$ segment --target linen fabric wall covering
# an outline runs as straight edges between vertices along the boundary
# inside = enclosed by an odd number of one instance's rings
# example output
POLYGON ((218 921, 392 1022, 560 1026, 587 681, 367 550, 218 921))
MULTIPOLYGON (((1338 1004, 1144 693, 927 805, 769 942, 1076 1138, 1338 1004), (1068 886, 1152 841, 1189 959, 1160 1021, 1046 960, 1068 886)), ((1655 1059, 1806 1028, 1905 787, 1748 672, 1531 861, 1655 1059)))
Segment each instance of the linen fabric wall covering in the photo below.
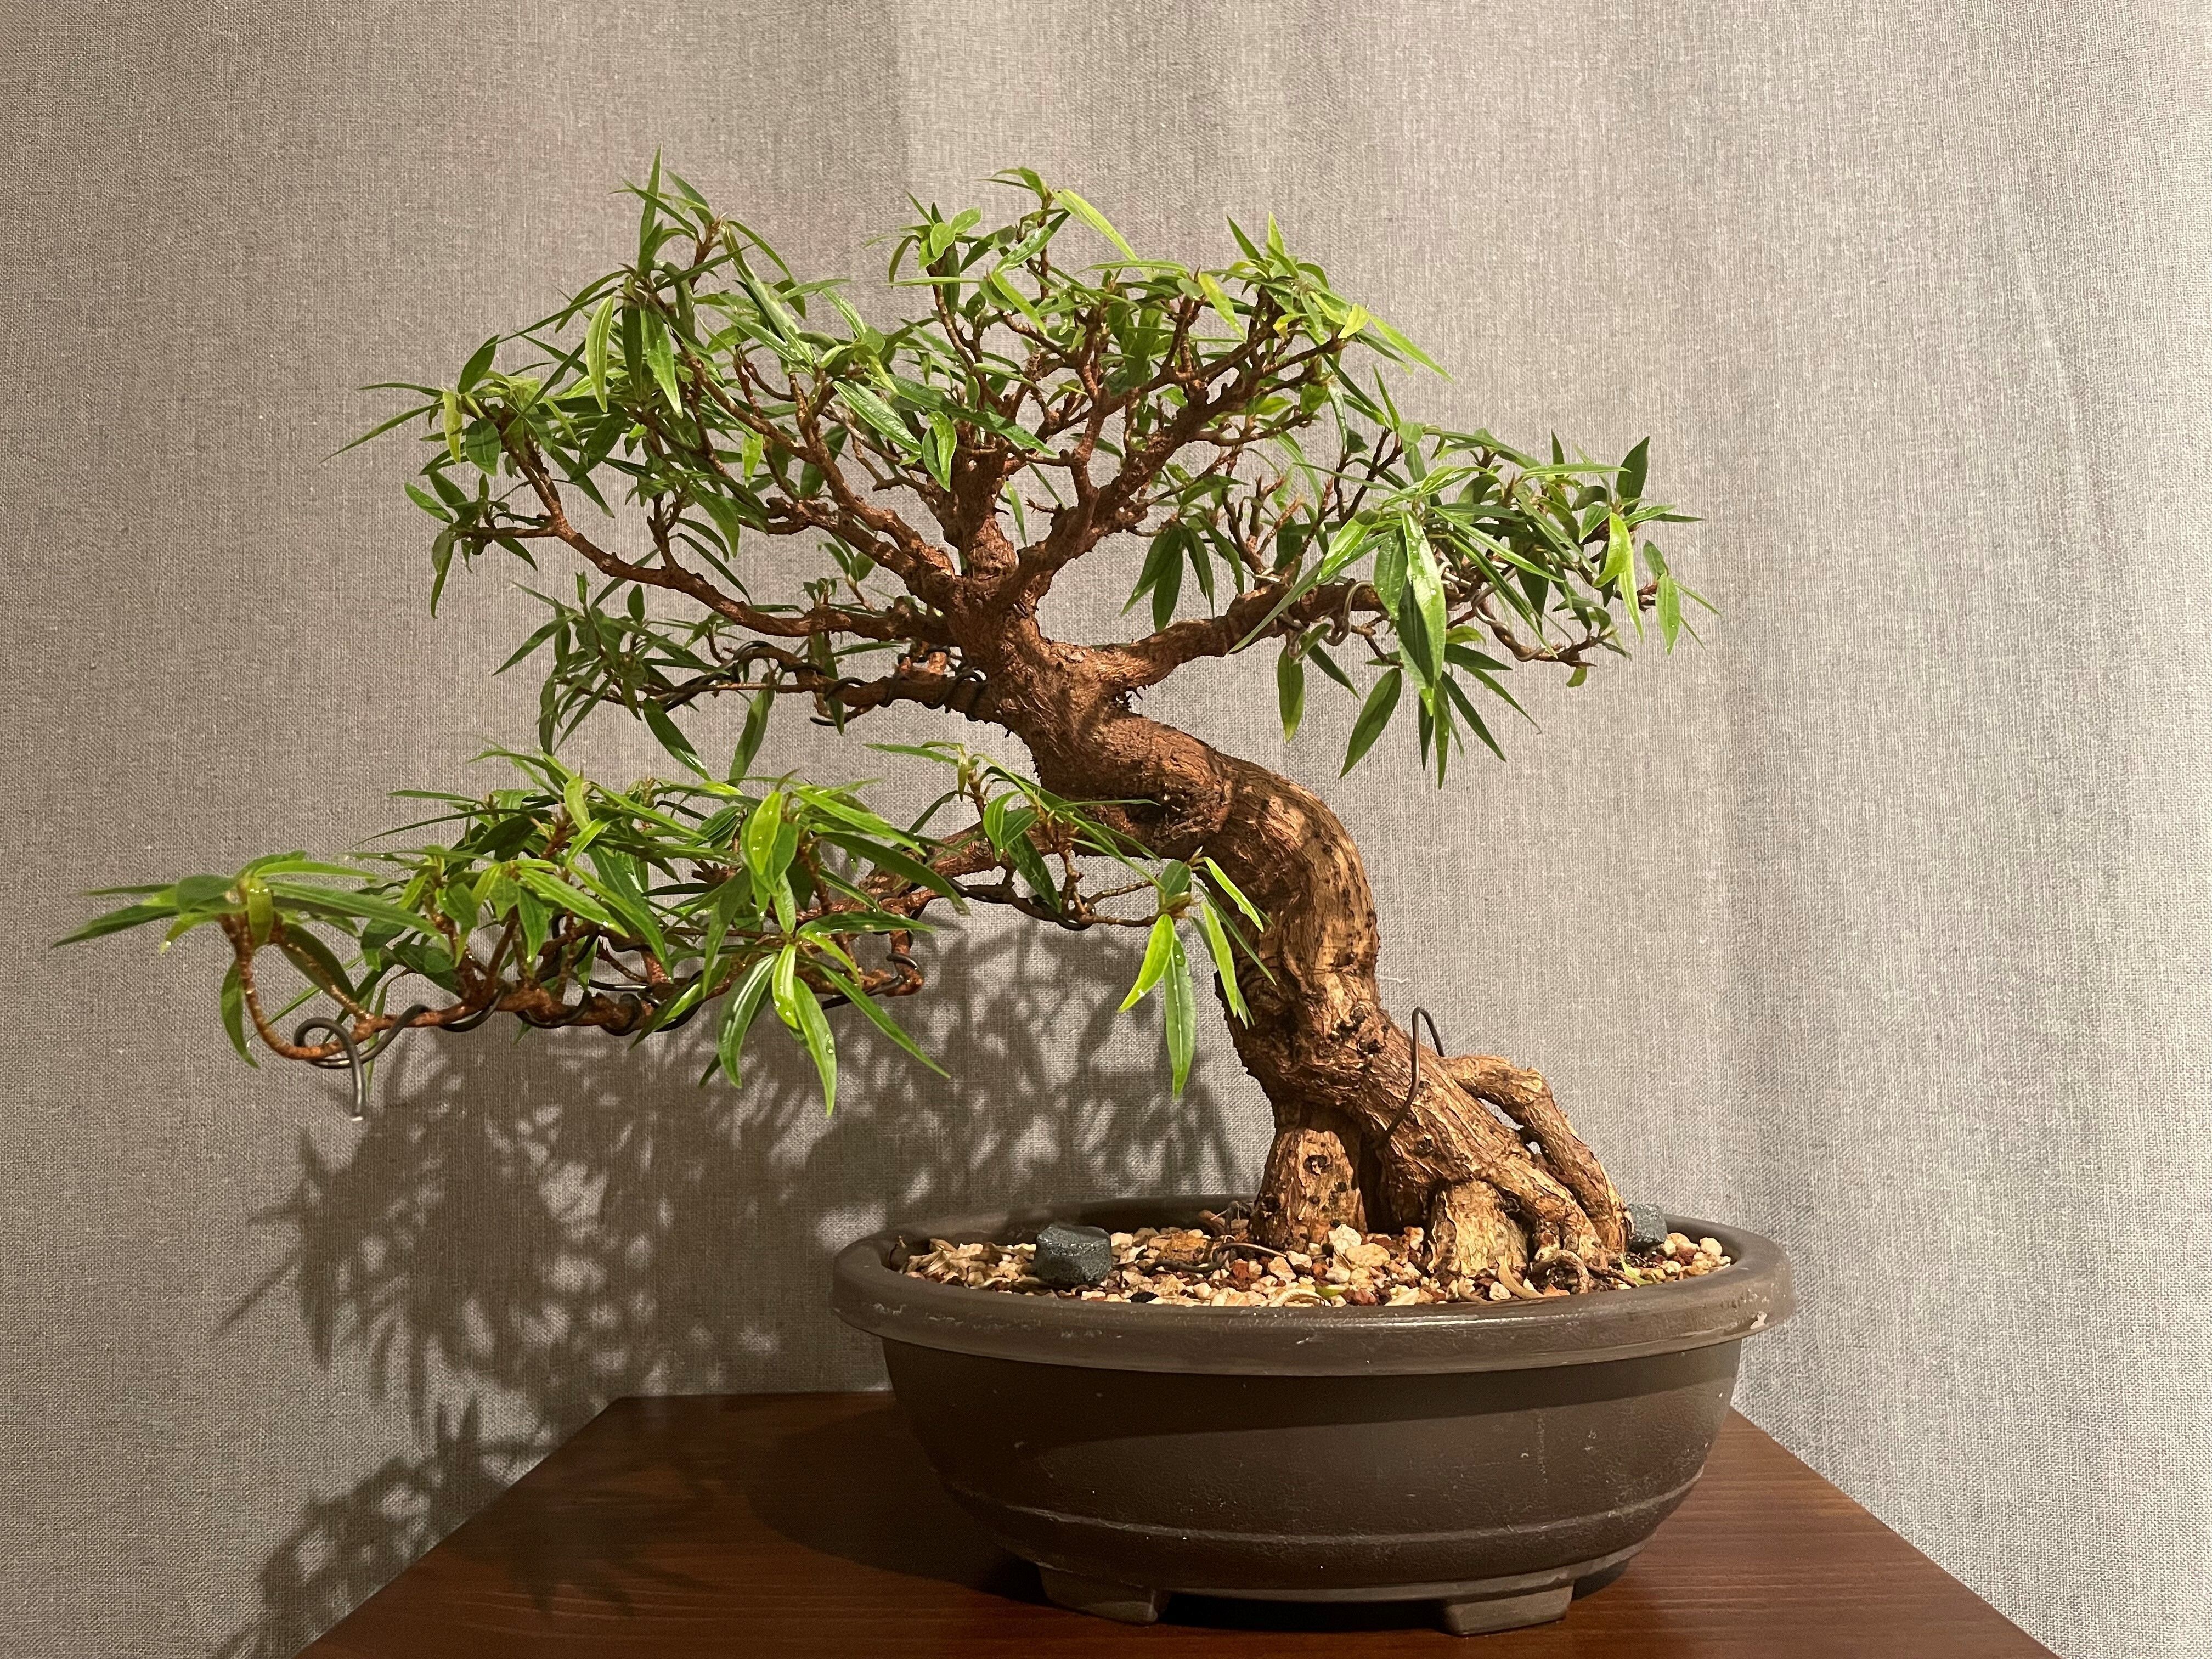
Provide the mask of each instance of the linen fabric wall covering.
MULTIPOLYGON (((1267 1119, 1218 1032, 1188 1097, 1167 1103, 1154 1031, 1108 1015, 1133 965, 1113 945, 986 926, 939 943, 937 994, 915 1011, 957 1081, 854 1039, 840 1112, 824 1123, 801 1067, 772 1064, 751 1091, 694 1091, 692 1055, 541 1040, 410 1038, 365 1130, 343 1122, 336 1079, 234 1060, 215 1024, 213 951, 128 939, 47 954, 92 885, 218 868, 267 848, 338 848, 395 818, 389 787, 483 787, 467 757, 531 732, 530 685, 489 678, 532 610, 489 566, 427 621, 424 526, 398 495, 404 445, 320 459, 377 415, 364 381, 449 376, 469 349, 622 257, 632 209, 609 193, 655 149, 809 269, 871 276, 906 194, 975 200, 996 167, 1026 161, 1085 191, 1140 246, 1210 261, 1263 215, 1454 370, 1408 392, 1440 419, 1620 451, 1650 432, 1654 485, 1709 517, 1676 544, 1722 612, 1702 647, 1604 670, 1438 793, 1395 753, 1333 780, 1350 708, 1323 699, 1285 753, 1258 663, 1178 682, 1152 708, 1325 789, 1364 846, 1385 915, 1392 995, 1435 1010, 1449 1041, 1540 1065, 1631 1195, 1774 1234, 1798 1259, 1805 1313, 1747 1354, 1747 1412, 2043 1639, 2076 1659, 2212 1651, 2207 1546, 2207 50, 2202 10, 2171 3, 1407 6, 299 3, 91 5, 15 5, 1 76, 1 520, 10 713, 0 738, 10 921, 0 1058, 0 1649, 63 1659, 293 1651, 617 1393, 868 1386, 877 1362, 824 1309, 827 1253, 894 1212, 1254 1180, 1267 1119)), ((780 752, 834 775, 875 769, 791 720, 780 752)), ((651 764, 635 730, 604 720, 582 750, 618 775, 651 764)), ((1069 596, 1060 620, 1115 612, 1113 581, 1069 596)))

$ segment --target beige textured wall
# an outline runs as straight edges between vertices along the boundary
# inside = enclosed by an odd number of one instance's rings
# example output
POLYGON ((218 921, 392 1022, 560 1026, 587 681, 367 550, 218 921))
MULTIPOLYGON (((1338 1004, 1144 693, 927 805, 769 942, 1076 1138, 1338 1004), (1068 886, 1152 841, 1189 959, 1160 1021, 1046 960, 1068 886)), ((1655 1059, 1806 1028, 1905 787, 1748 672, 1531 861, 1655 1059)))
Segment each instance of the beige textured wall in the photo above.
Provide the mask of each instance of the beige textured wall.
POLYGON ((344 1125, 327 1079, 237 1066, 216 1033, 207 951, 39 950, 79 915, 76 889, 348 840, 386 819, 386 787, 458 781, 481 742, 527 734, 527 686, 487 681, 525 609, 487 576, 425 623, 422 539, 386 451, 319 462, 370 410, 356 383, 432 374, 619 252, 626 211, 605 192, 655 147, 811 264, 855 270, 908 190, 950 198, 1015 160, 1076 182, 1141 244, 1210 257, 1223 215, 1277 212, 1295 239, 1459 372, 1422 392, 1443 416, 1618 446, 1653 432, 1655 479, 1711 515, 1685 547, 1726 616, 1705 650, 1601 676, 1445 794, 1329 782, 1329 721, 1287 757, 1251 683, 1224 674, 1163 698, 1209 735, 1323 782, 1366 846, 1395 941, 1384 971, 1458 1039, 1542 1064, 1630 1189, 1778 1235, 1800 1259, 1807 1312, 1750 1357, 1749 1413, 2064 1655, 2128 1659, 2212 1650, 2203 1571, 2212 1447, 2207 1369, 2208 726, 2206 19, 2167 3, 1411 6, 884 5, 15 4, 0 19, 0 480, 9 686, 0 829, 17 945, 0 966, 0 1650, 66 1659, 292 1650, 616 1392, 864 1385, 875 1363, 821 1308, 828 1245, 886 1213, 969 1198, 1250 1179, 1262 1130, 1254 1094, 1217 1051, 1184 1105, 1161 1105, 1152 1035, 1107 1021, 1113 951, 989 930, 952 948, 936 1020, 957 1085, 880 1061, 829 1126, 788 1072, 744 1097, 693 1092, 687 1060, 482 1036, 410 1054, 367 1133, 344 1125))

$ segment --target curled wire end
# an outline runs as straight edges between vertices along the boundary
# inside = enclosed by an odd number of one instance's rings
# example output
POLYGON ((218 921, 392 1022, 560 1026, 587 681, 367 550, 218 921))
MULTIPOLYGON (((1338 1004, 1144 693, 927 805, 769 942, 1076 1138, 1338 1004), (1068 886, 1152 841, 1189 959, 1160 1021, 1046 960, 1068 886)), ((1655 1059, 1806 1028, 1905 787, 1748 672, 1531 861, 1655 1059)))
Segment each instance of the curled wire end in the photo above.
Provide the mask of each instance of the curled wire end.
POLYGON ((343 1050, 343 1055, 315 1059, 309 1063, 327 1068, 343 1067, 349 1070, 354 1099, 348 1117, 357 1123, 366 1119, 366 1084, 365 1059, 349 1030, 343 1024, 333 1019, 318 1017, 307 1020, 297 1027, 292 1038, 295 1046, 307 1047, 317 1034, 325 1034, 337 1040, 343 1050))
MULTIPOLYGON (((385 1052, 422 1015, 433 1012, 428 1004, 414 1003, 366 1048, 359 1045, 346 1025, 328 1018, 313 1017, 296 1027, 292 1042, 296 1046, 307 1047, 316 1034, 326 1035, 339 1042, 343 1054, 318 1058, 308 1062, 325 1068, 343 1068, 350 1071, 354 1099, 349 1119, 358 1123, 367 1117, 367 1064, 385 1052)), ((452 1034, 472 1030, 486 1023, 496 1010, 495 1002, 445 1024, 439 1028, 452 1034)))

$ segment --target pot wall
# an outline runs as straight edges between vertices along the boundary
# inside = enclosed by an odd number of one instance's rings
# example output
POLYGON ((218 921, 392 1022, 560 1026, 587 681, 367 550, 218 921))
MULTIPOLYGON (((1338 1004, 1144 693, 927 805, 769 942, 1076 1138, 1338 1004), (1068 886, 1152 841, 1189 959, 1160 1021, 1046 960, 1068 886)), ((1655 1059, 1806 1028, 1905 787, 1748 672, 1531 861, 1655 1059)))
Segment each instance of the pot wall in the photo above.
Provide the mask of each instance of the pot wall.
POLYGON ((1157 1374, 1027 1364, 886 1342, 892 1385, 945 1486, 1011 1551, 1062 1571, 1148 1587, 1300 1600, 1360 1599, 1591 1565, 1641 1546, 1693 1485, 1729 1403, 1740 1343, 1590 1365, 1457 1375, 1292 1377, 1157 1374))
POLYGON ((837 1260, 833 1298, 841 1317, 882 1338, 893 1387, 946 1487, 1009 1549, 1053 1570, 1110 1584, 1291 1600, 1552 1597, 1534 1616, 1556 1617, 1570 1584, 1593 1584, 1639 1548, 1694 1484, 1729 1407, 1743 1337, 1780 1323, 1794 1309, 1787 1261, 1771 1240, 1682 1217, 1681 1230, 1719 1237, 1736 1264, 1701 1279, 1533 1303, 1316 1310, 1134 1305, 988 1291, 922 1281, 890 1267, 908 1241, 1022 1238, 1052 1218, 1122 1228, 1180 1223, 1225 1200, 1205 1195, 942 1219, 860 1240, 837 1260))

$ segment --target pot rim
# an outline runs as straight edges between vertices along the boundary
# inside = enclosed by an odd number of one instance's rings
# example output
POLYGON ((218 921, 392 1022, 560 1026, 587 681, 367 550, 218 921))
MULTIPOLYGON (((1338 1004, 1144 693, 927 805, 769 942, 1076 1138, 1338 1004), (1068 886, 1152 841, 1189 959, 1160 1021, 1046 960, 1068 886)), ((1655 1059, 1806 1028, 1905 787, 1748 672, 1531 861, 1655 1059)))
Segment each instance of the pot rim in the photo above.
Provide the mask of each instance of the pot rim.
POLYGON ((902 1240, 1000 1241, 1030 1234, 1054 1219, 1121 1230, 1185 1223, 1199 1211, 1234 1201, 1221 1194, 1042 1206, 929 1219, 875 1233, 849 1244, 833 1261, 832 1309, 843 1322, 888 1341, 1017 1361, 1119 1370, 1268 1376, 1410 1375, 1516 1370, 1600 1363, 1733 1342, 1781 1323, 1796 1310, 1789 1262, 1779 1245, 1755 1233, 1688 1217, 1669 1217, 1674 1231, 1718 1239, 1735 1262, 1718 1273, 1656 1285, 1531 1302, 1320 1310, 1117 1304, 1009 1294, 925 1280, 891 1268, 889 1258, 902 1240))

